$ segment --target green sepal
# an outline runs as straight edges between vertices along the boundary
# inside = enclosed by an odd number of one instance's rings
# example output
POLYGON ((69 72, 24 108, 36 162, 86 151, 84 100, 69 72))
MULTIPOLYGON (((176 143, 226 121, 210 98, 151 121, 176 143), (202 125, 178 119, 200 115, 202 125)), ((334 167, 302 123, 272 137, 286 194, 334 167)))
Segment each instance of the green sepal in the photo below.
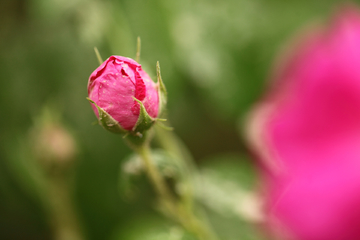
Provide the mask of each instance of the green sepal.
POLYGON ((100 66, 103 62, 102 58, 97 48, 95 46, 94 49, 97 59, 99 63, 100 66))
MULTIPOLYGON (((157 122, 158 126, 164 129, 165 130, 169 131, 173 131, 175 129, 173 127, 167 126, 161 122, 157 122)), ((157 120, 159 121, 158 118, 157 120)))
POLYGON ((159 116, 165 108, 167 103, 167 91, 165 86, 162 80, 160 69, 160 67, 159 60, 156 65, 157 79, 157 84, 159 100, 159 116))
POLYGON ((100 107, 93 101, 91 99, 87 98, 88 101, 93 104, 97 107, 99 116, 98 120, 100 125, 105 129, 111 132, 119 134, 124 134, 128 132, 127 130, 123 129, 117 121, 110 115, 100 107))
POLYGON ((139 117, 135 125, 132 130, 132 131, 135 135, 139 135, 141 138, 141 135, 153 125, 155 121, 155 119, 150 116, 147 112, 142 102, 134 97, 133 97, 135 101, 137 101, 138 102, 140 106, 140 110, 139 117))

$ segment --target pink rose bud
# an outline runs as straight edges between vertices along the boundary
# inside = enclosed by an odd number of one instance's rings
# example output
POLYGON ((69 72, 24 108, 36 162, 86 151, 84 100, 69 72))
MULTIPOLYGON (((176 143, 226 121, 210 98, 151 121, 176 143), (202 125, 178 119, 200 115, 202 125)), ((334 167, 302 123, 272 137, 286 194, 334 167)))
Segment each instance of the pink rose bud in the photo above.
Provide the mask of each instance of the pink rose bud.
POLYGON ((120 132, 135 131, 140 121, 144 121, 143 117, 139 120, 141 113, 145 114, 147 124, 152 124, 154 119, 158 116, 159 110, 159 93, 158 86, 151 79, 146 72, 142 70, 141 65, 129 58, 118 56, 111 56, 96 69, 90 76, 88 84, 88 94, 92 107, 102 126, 107 129, 114 132, 120 132))
POLYGON ((68 131, 64 127, 59 124, 48 124, 41 127, 33 130, 34 132, 31 140, 34 145, 34 151, 36 156, 44 167, 51 168, 63 168, 69 165, 74 159, 76 151, 75 141, 68 131))
POLYGON ((356 10, 348 8, 340 10, 327 28, 313 29, 298 40, 298 45, 292 46, 282 59, 275 73, 271 91, 252 113, 249 123, 249 139, 255 152, 263 164, 263 179, 267 205, 268 221, 270 225, 280 239, 318 240, 347 239, 360 239, 360 43, 360 14, 356 10))

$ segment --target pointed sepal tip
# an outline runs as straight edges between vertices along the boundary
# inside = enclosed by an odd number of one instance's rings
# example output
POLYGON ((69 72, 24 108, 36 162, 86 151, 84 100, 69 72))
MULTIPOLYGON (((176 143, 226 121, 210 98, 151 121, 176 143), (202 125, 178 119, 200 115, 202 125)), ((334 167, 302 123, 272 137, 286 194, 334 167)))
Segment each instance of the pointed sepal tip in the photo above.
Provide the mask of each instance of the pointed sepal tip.
POLYGON ((167 91, 165 86, 162 80, 161 74, 159 61, 158 60, 156 65, 157 79, 157 83, 159 99, 159 115, 165 109, 167 102, 167 91))
MULTIPOLYGON (((132 131, 136 134, 140 133, 141 134, 145 131, 147 130, 154 124, 155 120, 155 119, 150 116, 147 112, 142 102, 134 97, 133 97, 135 101, 137 101, 138 102, 140 106, 140 110, 139 117, 132 131)), ((142 135, 138 135, 139 137, 142 135)))
POLYGON ((113 132, 113 133, 124 134, 128 133, 128 131, 122 128, 118 122, 110 115, 100 107, 92 100, 90 98, 86 98, 89 102, 93 104, 97 107, 99 116, 98 119, 100 125, 107 130, 113 132))

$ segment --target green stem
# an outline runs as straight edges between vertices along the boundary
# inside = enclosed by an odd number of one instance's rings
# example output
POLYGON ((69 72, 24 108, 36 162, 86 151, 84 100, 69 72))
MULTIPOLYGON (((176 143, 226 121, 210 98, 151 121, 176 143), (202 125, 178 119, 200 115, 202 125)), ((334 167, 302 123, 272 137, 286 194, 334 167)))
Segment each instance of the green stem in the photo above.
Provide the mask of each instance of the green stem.
POLYGON ((168 188, 167 187, 165 182, 158 170, 152 162, 151 157, 150 149, 148 145, 149 144, 145 144, 138 148, 137 147, 137 152, 141 157, 145 166, 148 176, 149 177, 157 192, 160 196, 160 199, 170 213, 173 215, 176 213, 176 205, 174 204, 176 200, 171 194, 168 188))
POLYGON ((155 189, 160 197, 160 201, 164 204, 169 215, 176 219, 185 229, 197 236, 198 240, 215 240, 217 239, 210 229, 199 220, 194 214, 192 208, 187 207, 188 205, 186 201, 182 202, 176 199, 171 193, 162 176, 152 161, 151 158, 150 148, 149 148, 148 144, 144 144, 136 149, 137 153, 141 156, 146 169, 148 175, 155 189))
POLYGON ((193 205, 193 194, 194 184, 198 184, 195 177, 198 173, 191 154, 187 148, 179 138, 171 131, 167 131, 155 125, 156 134, 158 142, 164 149, 170 153, 173 153, 180 160, 179 164, 183 166, 187 176, 186 184, 190 185, 191 192, 189 190, 182 200, 186 207, 185 211, 188 219, 194 219, 190 222, 185 219, 185 223, 190 224, 193 229, 197 229, 203 232, 203 236, 208 236, 204 239, 210 239, 214 240, 218 239, 215 233, 210 226, 210 225, 205 213, 201 209, 197 212, 200 216, 201 221, 194 215, 193 210, 194 206, 193 205))

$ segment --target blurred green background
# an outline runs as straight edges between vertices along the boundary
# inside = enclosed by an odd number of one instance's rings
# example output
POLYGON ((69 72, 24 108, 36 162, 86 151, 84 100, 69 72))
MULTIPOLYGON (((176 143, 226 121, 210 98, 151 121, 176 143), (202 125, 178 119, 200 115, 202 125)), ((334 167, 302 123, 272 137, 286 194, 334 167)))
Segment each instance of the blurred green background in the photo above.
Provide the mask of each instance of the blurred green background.
MULTIPOLYGON (((135 58, 137 35, 142 39, 141 65, 154 78, 156 61, 160 61, 163 79, 168 90, 168 117, 180 137, 189 148, 200 168, 216 171, 223 177, 242 185, 249 181, 254 184, 255 175, 254 164, 239 130, 245 115, 266 89, 266 81, 276 56, 288 38, 308 23, 326 18, 342 1, 248 0, 155 0, 151 1, 127 0, 6 0, 0 2, 0 69, 1 77, 0 100, 1 115, 0 122, 0 239, 53 239, 43 206, 34 192, 27 174, 20 171, 19 162, 32 160, 29 148, 29 132, 44 105, 51 101, 62 114, 62 122, 71 131, 77 142, 77 160, 75 165, 74 200, 87 239, 159 239, 171 224, 152 208, 154 199, 151 187, 145 185, 140 197, 126 202, 118 191, 119 166, 130 153, 119 136, 104 131, 101 127, 92 125, 96 118, 87 100, 87 81, 90 74, 98 65, 93 49, 96 45, 104 59, 114 54, 135 58)), ((221 239, 258 239, 256 228, 230 216, 209 211, 211 221, 220 233, 221 239)))

